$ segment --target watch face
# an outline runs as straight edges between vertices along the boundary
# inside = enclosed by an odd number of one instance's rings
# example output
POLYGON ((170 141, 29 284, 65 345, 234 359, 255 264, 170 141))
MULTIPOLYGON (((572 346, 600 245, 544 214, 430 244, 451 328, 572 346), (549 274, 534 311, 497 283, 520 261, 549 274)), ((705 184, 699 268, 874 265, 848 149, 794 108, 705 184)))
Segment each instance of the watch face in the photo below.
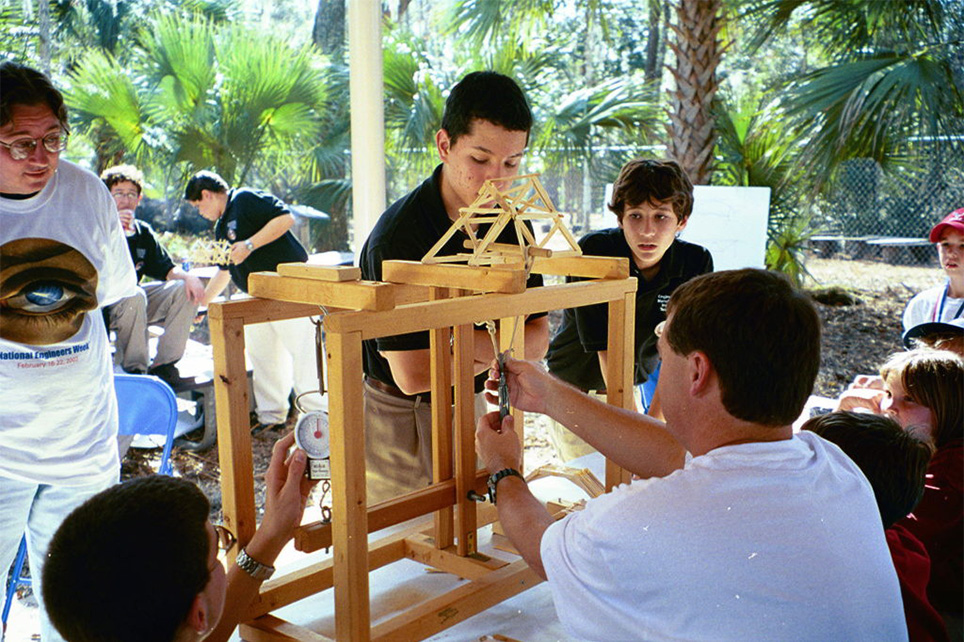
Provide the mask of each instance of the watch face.
POLYGON ((307 453, 308 459, 325 459, 329 457, 329 425, 327 412, 312 411, 302 414, 296 425, 294 433, 296 445, 307 453))

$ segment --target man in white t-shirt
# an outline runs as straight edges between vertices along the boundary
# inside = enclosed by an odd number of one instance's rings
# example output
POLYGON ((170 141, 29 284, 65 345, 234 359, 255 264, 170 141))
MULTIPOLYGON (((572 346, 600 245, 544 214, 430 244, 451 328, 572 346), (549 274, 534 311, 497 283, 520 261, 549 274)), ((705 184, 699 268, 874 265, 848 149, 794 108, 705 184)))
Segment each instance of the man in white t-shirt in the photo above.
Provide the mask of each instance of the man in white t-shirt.
MULTIPOLYGON (((0 63, 0 302, 0 572, 4 578, 25 533, 35 594, 41 596, 39 583, 49 541, 62 520, 79 504, 118 480, 117 415, 108 342, 100 307, 134 294, 136 279, 114 203, 105 185, 94 174, 58 158, 68 142, 66 109, 60 93, 43 74, 15 62, 0 63)), ((41 608, 41 631, 44 642, 62 639, 50 625, 45 611, 41 608)), ((5 587, 0 584, 0 602, 5 587)))
MULTIPOLYGON (((500 424, 497 412, 481 418, 476 436, 479 452, 490 473, 490 492, 506 534, 533 569, 548 580, 560 620, 575 637, 601 640, 858 640, 905 640, 907 636, 898 581, 888 550, 872 489, 859 469, 835 446, 812 434, 793 435, 791 426, 811 392, 820 361, 820 322, 810 300, 777 274, 749 269, 702 275, 676 289, 667 307, 667 320, 656 329, 662 366, 659 388, 666 423, 605 404, 556 379, 535 364, 509 359, 507 370, 511 404, 520 409, 549 414, 616 463, 642 478, 589 501, 584 509, 555 522, 516 472, 521 462, 521 446, 510 415, 500 424)), ((486 388, 494 391, 498 382, 490 378, 486 388)))

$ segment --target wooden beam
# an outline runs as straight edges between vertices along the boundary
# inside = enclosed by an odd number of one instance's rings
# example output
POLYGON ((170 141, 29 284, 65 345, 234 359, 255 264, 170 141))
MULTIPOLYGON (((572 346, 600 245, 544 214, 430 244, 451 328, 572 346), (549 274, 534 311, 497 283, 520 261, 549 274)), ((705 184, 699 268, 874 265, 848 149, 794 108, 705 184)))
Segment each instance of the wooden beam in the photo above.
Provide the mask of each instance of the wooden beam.
MULTIPOLYGON (((430 330, 430 369, 432 400, 432 434, 433 484, 453 479, 452 387, 451 329, 447 326, 442 328, 438 328, 430 330)), ((435 512, 435 540, 439 548, 449 548, 454 542, 454 512, 450 505, 435 512)), ((451 294, 448 288, 431 288, 431 300, 440 300, 448 298, 451 294)))
POLYGON ((374 640, 421 640, 467 619, 541 582, 541 578, 521 559, 501 569, 492 572, 479 579, 467 583, 442 596, 428 601, 372 628, 370 637, 374 640))
POLYGON ((627 258, 602 257, 582 255, 559 256, 561 253, 557 252, 551 257, 545 258, 537 256, 534 262, 532 271, 539 274, 606 279, 624 279, 629 277, 629 264, 627 258))
MULTIPOLYGON (((218 451, 221 474, 223 515, 225 524, 238 538, 240 545, 235 551, 249 542, 257 527, 254 500, 253 462, 250 429, 247 371, 244 354, 245 340, 243 322, 239 319, 225 319, 216 313, 209 319, 211 335, 214 371, 219 374, 213 380, 217 421, 218 451)), ((228 555, 233 562, 236 551, 228 555)))
POLYGON ((332 506, 333 519, 332 526, 333 541, 336 637, 341 641, 366 642, 369 638, 370 605, 369 594, 366 488, 365 434, 362 381, 359 374, 362 370, 362 354, 361 339, 358 333, 344 334, 329 333, 326 338, 329 366, 329 398, 332 506))
MULTIPOLYGON (((302 599, 331 588, 334 584, 334 559, 330 558, 265 582, 261 589, 259 597, 246 612, 246 618, 255 618, 302 599)), ((377 569, 409 556, 406 541, 408 537, 419 535, 415 526, 372 543, 369 550, 368 571, 377 569)))
POLYGON ((361 269, 353 266, 336 266, 312 264, 308 263, 284 263, 277 266, 278 275, 315 280, 334 282, 357 281, 361 279, 361 269))
POLYGON ((326 331, 333 333, 360 332, 364 340, 424 330, 445 325, 457 325, 490 319, 529 314, 557 309, 565 302, 561 307, 575 307, 609 301, 637 289, 636 279, 585 281, 542 288, 531 288, 520 294, 492 294, 484 296, 472 296, 401 307, 389 312, 345 312, 329 315, 326 319, 326 331))
MULTIPOLYGON (((634 355, 631 348, 634 344, 635 294, 628 293, 621 299, 614 299, 609 302, 608 340, 607 349, 610 356, 607 360, 608 369, 607 378, 607 402, 618 407, 635 410, 635 402, 633 392, 633 373, 634 355), (616 346, 624 346, 624 350, 618 350, 616 346)), ((631 474, 607 459, 606 463, 605 484, 608 491, 620 483, 628 483, 631 479, 631 474)))
POLYGON ((483 292, 517 293, 526 291, 526 277, 523 269, 514 270, 500 267, 493 267, 450 264, 425 264, 415 261, 385 260, 382 265, 384 279, 389 282, 414 284, 426 286, 452 288, 483 292))
POLYGON ((463 556, 458 554, 454 547, 440 549, 432 538, 420 534, 406 538, 405 545, 406 557, 439 570, 470 580, 480 579, 490 572, 508 565, 507 561, 477 553, 469 556, 463 556))
POLYGON ((240 637, 247 642, 284 642, 293 641, 316 642, 334 642, 332 639, 300 626, 291 623, 271 615, 265 615, 255 620, 242 624, 239 631, 240 637))
POLYGON ((474 489, 473 483, 476 471, 475 432, 475 400, 474 377, 475 337, 474 325, 468 324, 456 326, 454 330, 454 353, 455 397, 454 412, 455 452, 456 512, 458 521, 457 542, 458 555, 467 556, 477 552, 477 543, 475 502, 467 497, 469 491, 474 489))
POLYGON ((322 306, 356 310, 391 310, 395 305, 394 290, 391 285, 372 281, 353 281, 337 283, 312 279, 290 277, 271 272, 259 272, 249 275, 249 293, 254 296, 275 300, 313 304, 322 306))
MULTIPOLYGON (((488 251, 509 254, 513 255, 517 257, 523 255, 523 250, 522 246, 505 243, 491 243, 487 248, 488 251)), ((525 248, 529 255, 535 257, 551 257, 553 252, 550 248, 542 248, 533 245, 525 248)), ((473 243, 469 240, 465 240, 462 245, 468 249, 474 249, 473 243)))
MULTIPOLYGON (((367 527, 369 534, 455 504, 456 500, 455 480, 450 479, 368 507, 367 527)), ((331 524, 317 522, 296 528, 294 540, 296 550, 304 552, 311 552, 332 546, 332 533, 331 524)), ((475 477, 475 490, 484 490, 488 473, 483 470, 478 470, 475 477)))
POLYGON ((208 309, 208 318, 231 319, 241 319, 244 325, 316 315, 320 312, 317 306, 300 303, 295 303, 264 299, 246 298, 245 299, 217 302, 211 304, 208 309))

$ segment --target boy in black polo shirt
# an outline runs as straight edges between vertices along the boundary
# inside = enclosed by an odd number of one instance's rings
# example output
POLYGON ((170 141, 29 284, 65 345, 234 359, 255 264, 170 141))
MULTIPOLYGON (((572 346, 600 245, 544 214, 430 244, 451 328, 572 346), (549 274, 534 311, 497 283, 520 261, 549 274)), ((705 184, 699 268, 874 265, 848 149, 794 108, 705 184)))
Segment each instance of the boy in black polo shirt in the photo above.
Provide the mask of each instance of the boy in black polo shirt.
MULTIPOLYGON (((586 255, 630 258, 630 275, 637 278, 634 351, 634 384, 642 384, 658 373, 659 361, 654 330, 666 318, 665 309, 671 294, 679 286, 695 276, 713 271, 712 257, 707 249, 675 238, 685 227, 693 207, 693 186, 676 162, 635 158, 623 167, 615 183, 609 208, 617 217, 619 227, 590 233, 578 242, 586 255)), ((558 377, 587 392, 605 392, 608 336, 608 305, 601 304, 565 310, 561 327, 550 343, 547 358, 548 369, 558 377)), ((549 436, 564 461, 592 452, 591 447, 560 425, 553 425, 549 436)), ((643 400, 645 409, 658 414, 658 403, 652 398, 643 400)))
MULTIPOLYGON (((528 143, 533 118, 526 97, 514 80, 491 70, 467 74, 450 92, 435 142, 441 163, 421 185, 389 207, 380 217, 361 250, 359 262, 363 280, 381 280, 383 260, 420 260, 449 229, 463 208, 472 204, 485 180, 517 174, 528 143)), ((432 480, 432 453, 429 342, 428 331, 363 341, 366 434, 367 491, 370 504, 425 486, 432 480)), ((545 314, 534 314, 525 321, 525 359, 541 359, 548 344, 548 323, 545 314)), ((477 330, 474 368, 478 393, 481 389, 494 356, 485 329, 477 330)), ((463 252, 468 236, 459 231, 439 253, 443 255, 463 252)), ((508 227, 497 241, 516 243, 514 232, 508 227)), ((531 274, 526 287, 542 286, 542 275, 531 274)), ((484 409, 484 399, 477 394, 477 412, 484 409)), ((485 225, 475 233, 484 235, 485 225)))
MULTIPOLYGON (((219 265, 219 271, 207 285, 203 306, 222 292, 230 280, 242 291, 247 292, 248 276, 257 271, 275 271, 279 263, 307 261, 307 252, 290 231, 295 221, 287 205, 271 194, 248 188, 229 189, 223 178, 212 171, 200 171, 191 178, 185 189, 185 200, 197 207, 201 216, 215 223, 215 239, 231 243, 229 264, 219 265)), ((289 410, 288 398, 293 388, 296 395, 319 390, 316 367, 314 329, 309 317, 245 325, 245 345, 252 368, 257 421, 252 427, 252 435, 267 429, 279 429, 284 426, 289 410)), ((327 410, 327 399, 318 394, 306 394, 299 403, 304 410, 327 410)))

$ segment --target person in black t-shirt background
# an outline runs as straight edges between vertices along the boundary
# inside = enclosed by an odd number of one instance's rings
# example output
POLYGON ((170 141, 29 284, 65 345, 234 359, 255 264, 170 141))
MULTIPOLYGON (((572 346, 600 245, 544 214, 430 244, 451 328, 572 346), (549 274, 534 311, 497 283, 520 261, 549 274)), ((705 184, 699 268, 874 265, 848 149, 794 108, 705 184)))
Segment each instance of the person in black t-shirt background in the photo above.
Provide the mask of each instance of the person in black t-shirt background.
MULTIPOLYGON (((248 288, 248 277, 252 272, 275 271, 279 263, 306 262, 309 254, 290 231, 296 220, 287 205, 271 194, 248 188, 229 189, 228 184, 216 173, 204 170, 195 174, 186 185, 184 197, 206 219, 215 223, 215 240, 230 242, 230 263, 219 265, 219 270, 207 285, 203 305, 207 304, 222 292, 230 280, 245 293, 248 288)), ((314 327, 308 317, 245 325, 245 343, 253 374, 253 383, 257 417, 252 429, 253 434, 269 429, 283 429, 289 410, 289 396, 292 390, 298 395, 319 390, 315 357, 314 327)), ((307 394, 298 402, 305 411, 327 410, 327 399, 319 394, 307 394)))
MULTIPOLYGON (((666 319, 665 308, 671 294, 677 287, 696 276, 713 271, 713 258, 706 248, 676 238, 685 227, 693 208, 693 185, 676 162, 637 158, 631 161, 622 168, 613 188, 613 195, 608 207, 617 217, 618 227, 590 233, 580 239, 579 244, 585 255, 629 258, 630 276, 637 277, 634 342, 634 384, 642 384, 651 378, 658 378, 659 359, 656 348, 655 327, 666 319)), ((603 393, 606 389, 608 330, 608 305, 600 304, 564 310, 561 327, 550 342, 546 361, 550 372, 586 392, 603 393)), ((550 440, 563 460, 567 461, 591 452, 591 447, 558 423, 550 427, 550 440)), ((661 418, 657 396, 642 399, 648 413, 661 418)), ((582 279, 570 276, 569 282, 582 279)))
POLYGON ((176 265, 165 248, 158 242, 150 225, 133 217, 143 197, 144 176, 135 166, 121 165, 106 169, 101 175, 116 204, 139 283, 137 294, 106 308, 108 327, 116 333, 115 360, 126 372, 137 374, 145 373, 157 376, 176 389, 183 382, 176 364, 183 356, 193 320, 204 295, 204 286, 198 278, 176 265), (155 358, 149 368, 148 327, 152 324, 161 324, 165 332, 158 338, 155 358), (140 283, 145 275, 155 281, 140 283))

